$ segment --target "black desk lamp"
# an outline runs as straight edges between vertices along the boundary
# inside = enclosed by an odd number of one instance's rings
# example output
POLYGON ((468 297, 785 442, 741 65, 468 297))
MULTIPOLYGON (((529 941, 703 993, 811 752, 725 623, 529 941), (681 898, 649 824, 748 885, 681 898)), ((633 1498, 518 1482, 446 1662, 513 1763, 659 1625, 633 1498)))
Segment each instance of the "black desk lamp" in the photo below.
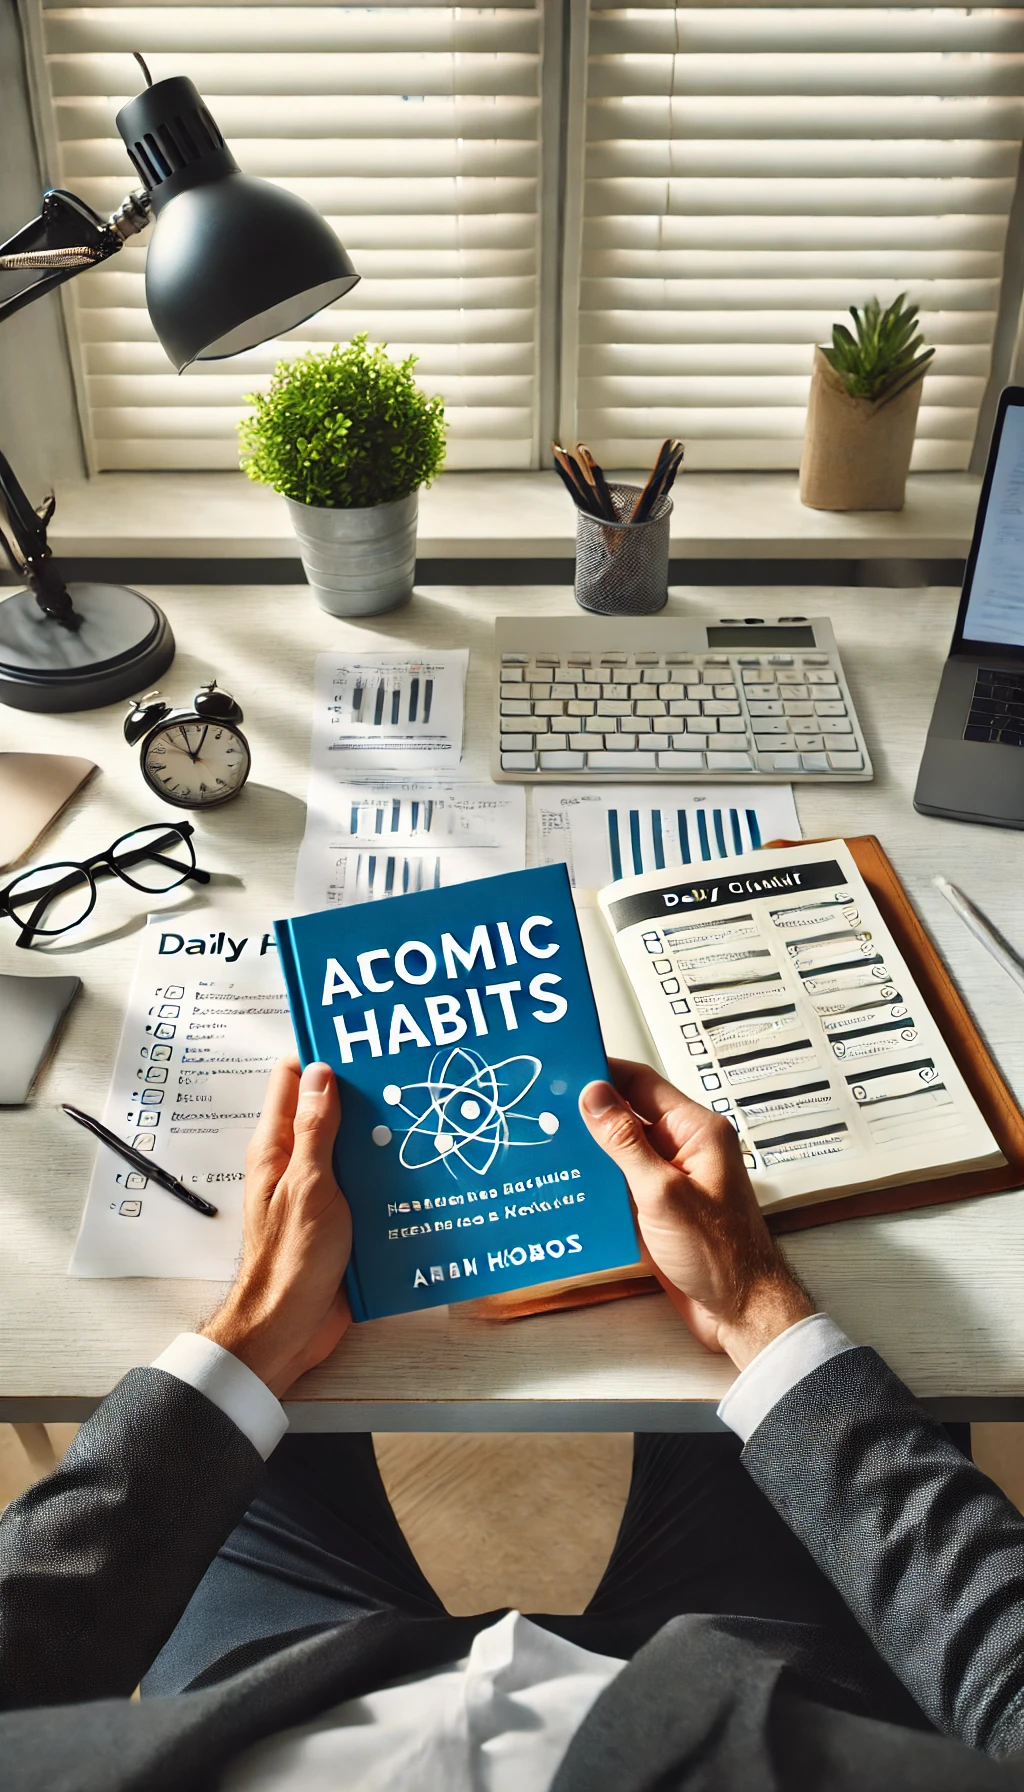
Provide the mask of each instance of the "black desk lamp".
MULTIPOLYGON (((156 218, 146 264, 146 300, 160 343, 179 372, 195 361, 230 357, 292 328, 350 290, 359 278, 334 232, 311 205, 271 183, 243 175, 191 79, 175 77, 153 84, 119 111, 115 121, 145 190, 130 196, 107 223, 73 194, 55 188, 44 194, 41 215, 0 247, 0 271, 38 276, 0 303, 0 321, 76 274, 109 258, 156 218)), ((158 679, 173 659, 174 641, 165 617, 154 603, 126 587, 94 583, 63 584, 45 539, 53 501, 33 511, 6 460, 0 455, 0 490, 13 541, 1 544, 31 588, 0 602, 0 703, 45 713, 98 707, 138 693, 158 679)))

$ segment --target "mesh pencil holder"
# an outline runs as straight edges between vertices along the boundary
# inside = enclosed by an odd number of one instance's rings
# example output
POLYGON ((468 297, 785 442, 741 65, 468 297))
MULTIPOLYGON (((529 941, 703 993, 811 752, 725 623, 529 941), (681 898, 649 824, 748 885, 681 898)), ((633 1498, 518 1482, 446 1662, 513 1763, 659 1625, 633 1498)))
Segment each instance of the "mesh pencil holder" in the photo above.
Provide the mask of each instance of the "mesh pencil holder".
MULTIPOLYGON (((578 511, 575 580, 575 599, 582 608, 604 615, 642 615, 657 612, 667 603, 671 499, 665 495, 657 500, 649 517, 642 522, 614 525, 578 511)), ((609 488, 617 516, 628 517, 642 488, 626 484, 611 484, 609 488)))

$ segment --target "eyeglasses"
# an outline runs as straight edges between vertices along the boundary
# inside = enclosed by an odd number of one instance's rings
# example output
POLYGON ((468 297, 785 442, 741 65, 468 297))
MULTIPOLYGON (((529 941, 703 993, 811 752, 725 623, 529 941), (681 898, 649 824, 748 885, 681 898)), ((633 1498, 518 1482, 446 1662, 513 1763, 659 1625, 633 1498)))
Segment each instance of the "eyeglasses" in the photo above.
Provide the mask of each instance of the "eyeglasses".
POLYGON ((82 862, 56 862, 24 872, 0 892, 0 916, 9 916, 21 930, 16 945, 28 949, 37 935, 52 937, 83 923, 96 904, 96 881, 114 875, 138 891, 153 893, 165 892, 188 880, 206 884, 211 874, 197 868, 192 838, 194 829, 190 822, 170 825, 156 824, 136 829, 116 840, 110 848, 82 862))

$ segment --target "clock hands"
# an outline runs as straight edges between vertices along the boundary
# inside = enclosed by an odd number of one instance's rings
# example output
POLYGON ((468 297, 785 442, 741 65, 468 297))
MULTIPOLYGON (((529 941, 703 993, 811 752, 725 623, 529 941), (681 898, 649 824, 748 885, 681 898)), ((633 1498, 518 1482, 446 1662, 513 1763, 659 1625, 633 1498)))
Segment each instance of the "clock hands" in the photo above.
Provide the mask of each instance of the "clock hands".
POLYGON ((189 738, 186 732, 186 724, 182 723, 178 725, 178 730, 184 743, 184 748, 176 749, 185 751, 193 764, 197 763, 203 748, 210 724, 205 725, 197 747, 193 751, 189 744, 189 738))
MULTIPOLYGON (((178 725, 178 731, 181 736, 184 743, 184 749, 188 755, 193 764, 197 762, 198 756, 201 749, 202 741, 197 749, 193 751, 189 743, 189 737, 186 731, 186 726, 183 722, 178 725)), ((203 739, 205 739, 205 734, 206 730, 204 729, 203 739)))

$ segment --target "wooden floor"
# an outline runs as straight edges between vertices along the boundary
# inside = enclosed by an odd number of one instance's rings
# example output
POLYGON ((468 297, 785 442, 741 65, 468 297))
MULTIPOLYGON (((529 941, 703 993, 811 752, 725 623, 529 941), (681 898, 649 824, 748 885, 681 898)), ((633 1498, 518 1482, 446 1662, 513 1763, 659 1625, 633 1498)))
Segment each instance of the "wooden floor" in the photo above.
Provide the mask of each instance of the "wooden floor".
MULTIPOLYGON (((374 1438, 383 1478, 399 1520, 425 1573, 451 1614, 460 1615, 507 1605, 526 1611, 578 1612, 585 1607, 610 1555, 629 1485, 633 1439, 623 1434, 387 1434, 374 1438)), ((74 1425, 24 1428, 36 1462, 32 1464, 13 1426, 0 1424, 0 1508, 24 1490, 43 1469, 48 1437, 58 1458, 76 1434, 74 1425)))
MULTIPOLYGON (((585 1608, 609 1557, 628 1489, 633 1439, 625 1434, 525 1434, 377 1435, 375 1444, 384 1482, 406 1536, 427 1577, 452 1615, 508 1606, 527 1611, 579 1612, 585 1608)), ((59 1459, 75 1434, 74 1425, 15 1428, 0 1424, 0 1509, 45 1471, 48 1450, 59 1459)), ((972 1427, 975 1461, 1024 1511, 1024 1424, 985 1424, 972 1427)))

